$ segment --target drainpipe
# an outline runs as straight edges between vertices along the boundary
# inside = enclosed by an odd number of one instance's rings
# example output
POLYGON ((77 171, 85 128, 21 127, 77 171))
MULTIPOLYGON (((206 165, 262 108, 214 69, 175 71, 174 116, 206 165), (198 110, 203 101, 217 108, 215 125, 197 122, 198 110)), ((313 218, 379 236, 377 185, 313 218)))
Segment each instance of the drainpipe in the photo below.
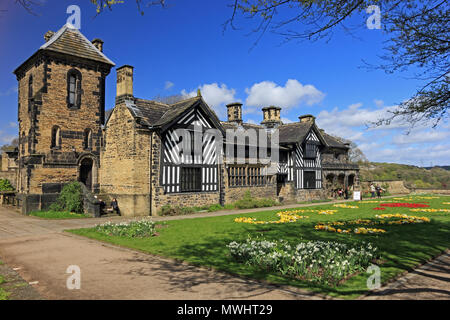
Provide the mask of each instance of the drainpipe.
POLYGON ((153 127, 151 126, 147 127, 150 129, 150 141, 149 160, 149 202, 150 216, 154 215, 153 214, 152 209, 152 155, 153 141, 152 137, 153 131, 152 132, 153 127))

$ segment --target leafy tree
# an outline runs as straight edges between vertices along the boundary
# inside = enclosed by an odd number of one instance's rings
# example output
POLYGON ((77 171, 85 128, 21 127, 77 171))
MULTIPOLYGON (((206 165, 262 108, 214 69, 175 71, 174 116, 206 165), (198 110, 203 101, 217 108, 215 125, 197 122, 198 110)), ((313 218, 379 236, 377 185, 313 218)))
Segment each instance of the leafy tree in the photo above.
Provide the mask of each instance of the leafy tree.
POLYGON ((0 147, 0 153, 2 153, 7 150, 11 148, 12 147, 17 147, 19 144, 19 140, 18 138, 14 138, 11 142, 10 144, 6 144, 0 147))
POLYGON ((359 149, 356 143, 348 139, 345 139, 337 136, 333 136, 334 138, 343 143, 348 143, 350 148, 348 153, 349 159, 350 161, 355 163, 368 162, 368 158, 365 155, 361 149, 359 149))

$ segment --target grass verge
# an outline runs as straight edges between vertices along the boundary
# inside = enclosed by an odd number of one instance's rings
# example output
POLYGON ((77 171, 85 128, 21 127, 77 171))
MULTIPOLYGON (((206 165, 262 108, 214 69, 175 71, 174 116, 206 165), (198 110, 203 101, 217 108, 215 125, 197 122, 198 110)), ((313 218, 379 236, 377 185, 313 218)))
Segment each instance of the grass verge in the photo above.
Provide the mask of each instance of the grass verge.
POLYGON ((67 211, 58 211, 51 210, 47 211, 34 211, 29 214, 33 216, 45 219, 73 219, 86 218, 90 218, 90 216, 84 214, 80 214, 67 211))
MULTIPOLYGON (((311 207, 301 207, 302 210, 332 209, 338 211, 332 215, 320 215, 316 212, 303 213, 310 218, 298 220, 293 223, 267 224, 256 224, 238 223, 233 220, 238 217, 249 217, 267 221, 279 219, 276 215, 279 210, 214 217, 166 221, 166 227, 159 229, 159 236, 139 239, 126 237, 113 237, 98 233, 93 228, 87 229, 69 230, 75 234, 158 255, 188 262, 194 265, 209 267, 235 275, 267 281, 273 283, 290 285, 315 292, 337 297, 351 299, 367 292, 367 279, 371 274, 361 273, 357 274, 338 286, 323 285, 286 277, 274 272, 262 270, 256 266, 249 266, 233 260, 226 246, 232 241, 245 241, 248 236, 254 237, 258 236, 268 240, 285 240, 293 244, 312 240, 337 241, 353 245, 363 242, 370 242, 378 248, 381 255, 381 282, 385 283, 399 275, 433 258, 450 247, 450 213, 442 212, 413 212, 404 207, 387 207, 382 211, 372 210, 380 204, 369 200, 368 202, 351 202, 345 204, 359 208, 347 208, 335 207, 331 204, 311 207), (314 226, 319 222, 325 222, 361 219, 374 219, 376 214, 395 214, 397 213, 431 218, 431 223, 396 225, 382 225, 387 232, 383 234, 341 234, 315 230, 314 226)), ((427 201, 430 209, 449 208, 444 202, 450 202, 450 197, 444 197, 425 199, 415 196, 397 200, 390 198, 381 202, 393 201, 414 203, 427 201)))

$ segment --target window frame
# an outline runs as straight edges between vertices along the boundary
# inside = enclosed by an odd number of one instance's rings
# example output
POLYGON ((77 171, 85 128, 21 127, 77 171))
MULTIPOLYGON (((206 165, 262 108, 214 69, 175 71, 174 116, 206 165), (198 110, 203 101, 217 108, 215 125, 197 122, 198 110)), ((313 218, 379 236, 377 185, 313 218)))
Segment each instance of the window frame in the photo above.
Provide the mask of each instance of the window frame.
POLYGON ((316 185, 317 181, 316 176, 316 171, 304 171, 303 174, 303 188, 306 189, 317 189, 316 185), (308 181, 313 183, 313 185, 312 187, 308 187, 307 184, 308 181), (309 180, 308 178, 307 176, 309 176, 309 180))
POLYGON ((50 148, 54 150, 62 149, 61 148, 61 130, 59 126, 56 125, 52 127, 51 132, 51 144, 50 148))
POLYGON ((76 69, 72 69, 68 71, 67 76, 67 104, 69 109, 80 109, 81 105, 82 91, 82 75, 80 71, 76 69), (71 79, 74 79, 73 86, 73 91, 71 88, 72 83, 71 79))
POLYGON ((180 166, 180 192, 184 193, 189 192, 202 192, 202 167, 198 166, 180 166))

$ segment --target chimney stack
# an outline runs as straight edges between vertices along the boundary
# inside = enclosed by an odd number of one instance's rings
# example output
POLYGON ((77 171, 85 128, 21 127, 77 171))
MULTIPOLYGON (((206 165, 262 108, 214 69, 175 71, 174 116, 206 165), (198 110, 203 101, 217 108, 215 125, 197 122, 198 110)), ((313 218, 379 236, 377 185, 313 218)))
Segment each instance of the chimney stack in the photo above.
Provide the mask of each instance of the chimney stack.
POLYGON ((300 123, 315 123, 315 117, 313 115, 307 114, 309 115, 304 115, 299 117, 300 123))
POLYGON ((91 41, 94 46, 101 52, 103 52, 103 46, 104 42, 101 39, 97 38, 91 41))
POLYGON ((51 39, 50 38, 56 33, 52 31, 47 31, 44 36, 45 41, 47 42, 51 39))
POLYGON ((281 107, 271 106, 270 106, 262 109, 263 113, 263 121, 260 123, 263 125, 267 128, 274 128, 278 126, 283 123, 282 122, 280 116, 281 107))
POLYGON ((134 67, 129 65, 125 65, 117 69, 117 86, 116 103, 119 98, 124 99, 132 99, 133 97, 133 71, 134 67))
POLYGON ((238 124, 241 124, 242 122, 242 103, 236 102, 226 105, 228 112, 228 122, 234 122, 238 124))

